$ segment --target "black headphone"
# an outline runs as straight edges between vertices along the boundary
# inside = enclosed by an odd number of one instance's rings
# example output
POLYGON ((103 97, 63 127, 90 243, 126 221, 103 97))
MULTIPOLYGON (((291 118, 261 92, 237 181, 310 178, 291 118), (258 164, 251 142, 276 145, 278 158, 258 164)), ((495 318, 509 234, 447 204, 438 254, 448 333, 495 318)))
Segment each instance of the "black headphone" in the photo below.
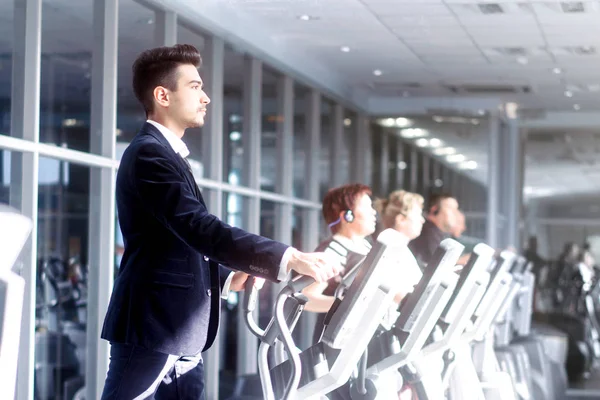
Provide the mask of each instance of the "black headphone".
POLYGON ((354 216, 352 210, 346 210, 346 212, 344 214, 344 220, 349 223, 352 223, 354 220, 354 216))

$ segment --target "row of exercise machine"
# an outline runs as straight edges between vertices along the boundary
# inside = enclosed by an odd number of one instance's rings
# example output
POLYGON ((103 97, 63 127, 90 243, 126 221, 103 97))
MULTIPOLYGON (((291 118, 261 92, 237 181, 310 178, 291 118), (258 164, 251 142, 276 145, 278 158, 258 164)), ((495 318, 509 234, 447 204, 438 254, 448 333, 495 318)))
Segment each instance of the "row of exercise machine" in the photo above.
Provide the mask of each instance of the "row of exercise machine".
MULTIPOLYGON (((336 302, 325 319, 321 339, 303 352, 296 348, 292 333, 307 301, 301 290, 314 281, 304 276, 290 281, 279 294, 270 323, 263 331, 253 319, 257 293, 250 282, 244 302, 247 326, 259 339, 259 369, 263 398, 268 399, 320 399, 344 385, 349 385, 351 399, 398 399, 397 388, 390 384, 390 376, 399 376, 409 383, 418 400, 454 399, 564 399, 567 386, 565 363, 568 337, 555 329, 545 326, 532 327, 531 320, 535 280, 525 259, 508 251, 496 252, 485 244, 477 244, 464 268, 455 273, 455 266, 465 247, 450 238, 440 244, 417 286, 400 304, 398 318, 390 329, 380 323, 390 308, 394 308, 394 296, 399 279, 389 279, 397 275, 407 250, 397 239, 395 230, 386 230, 380 234, 365 261, 344 277, 336 293, 336 302)), ((0 206, 0 225, 12 227, 2 238, 3 250, 0 256, 0 366, 0 385, 6 398, 12 398, 15 385, 19 340, 18 330, 25 287, 23 278, 12 272, 13 265, 30 232, 32 222, 7 207, 0 206)))
POLYGON ((259 338, 258 363, 263 398, 267 400, 282 399, 321 399, 344 385, 349 385, 351 399, 398 399, 398 390, 389 378, 396 375, 409 382, 414 398, 421 400, 454 399, 532 399, 557 400, 565 398, 567 387, 565 367, 567 340, 565 335, 553 328, 542 326, 532 329, 532 309, 535 281, 527 260, 509 251, 496 252, 482 242, 475 247, 466 265, 457 271, 456 264, 465 247, 450 238, 442 241, 419 283, 398 307, 399 316, 391 328, 383 328, 381 322, 390 308, 395 308, 394 297, 399 274, 407 248, 401 245, 393 230, 389 229, 381 233, 363 263, 345 276, 337 290, 335 303, 325 318, 321 340, 303 351, 296 347, 292 333, 307 301, 301 290, 313 282, 311 278, 301 277, 290 280, 278 295, 271 321, 263 331, 253 318, 257 294, 251 282, 247 286, 244 304, 247 327, 259 338))

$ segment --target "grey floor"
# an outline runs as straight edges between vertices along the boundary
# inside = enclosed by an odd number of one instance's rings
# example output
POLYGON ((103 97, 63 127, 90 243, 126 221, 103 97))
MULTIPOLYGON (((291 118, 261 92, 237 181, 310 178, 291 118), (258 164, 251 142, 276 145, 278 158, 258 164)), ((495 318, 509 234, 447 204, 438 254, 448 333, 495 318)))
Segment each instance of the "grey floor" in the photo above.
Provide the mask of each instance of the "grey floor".
POLYGON ((567 393, 568 395, 567 400, 581 400, 600 399, 600 370, 586 380, 572 384, 570 388, 567 393))

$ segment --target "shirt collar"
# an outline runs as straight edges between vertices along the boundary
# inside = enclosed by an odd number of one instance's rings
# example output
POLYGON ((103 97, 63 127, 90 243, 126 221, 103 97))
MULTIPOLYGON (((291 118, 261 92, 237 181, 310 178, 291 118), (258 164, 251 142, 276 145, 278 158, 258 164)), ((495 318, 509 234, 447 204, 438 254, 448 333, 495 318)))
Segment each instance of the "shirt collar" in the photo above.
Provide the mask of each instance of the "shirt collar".
POLYGON ((184 142, 177 135, 167 128, 161 124, 155 121, 151 120, 147 120, 146 122, 151 124, 156 127, 165 138, 168 142, 175 153, 180 155, 182 158, 186 158, 190 153, 188 148, 184 142))

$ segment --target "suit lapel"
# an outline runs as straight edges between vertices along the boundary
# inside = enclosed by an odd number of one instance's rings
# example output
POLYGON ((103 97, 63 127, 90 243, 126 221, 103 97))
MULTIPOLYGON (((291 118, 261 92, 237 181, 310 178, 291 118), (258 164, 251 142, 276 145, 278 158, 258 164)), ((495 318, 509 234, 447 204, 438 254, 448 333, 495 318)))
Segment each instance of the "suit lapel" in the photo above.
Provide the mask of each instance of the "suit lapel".
POLYGON ((187 160, 186 160, 178 154, 177 153, 177 158, 180 163, 183 167, 185 172, 185 176, 188 181, 188 182, 192 187, 195 194, 199 201, 200 201, 204 204, 203 198, 197 185, 192 171, 190 165, 187 160))
MULTIPOLYGON (((189 163, 178 154, 174 154, 175 158, 179 164, 183 171, 184 176, 192 188, 193 191, 198 200, 205 206, 206 206, 200 191, 196 183, 191 169, 189 163)), ((174 152, 171 146, 167 140, 159 130, 153 125, 149 123, 145 123, 142 127, 140 133, 149 134, 154 137, 164 146, 171 152, 174 152)))

